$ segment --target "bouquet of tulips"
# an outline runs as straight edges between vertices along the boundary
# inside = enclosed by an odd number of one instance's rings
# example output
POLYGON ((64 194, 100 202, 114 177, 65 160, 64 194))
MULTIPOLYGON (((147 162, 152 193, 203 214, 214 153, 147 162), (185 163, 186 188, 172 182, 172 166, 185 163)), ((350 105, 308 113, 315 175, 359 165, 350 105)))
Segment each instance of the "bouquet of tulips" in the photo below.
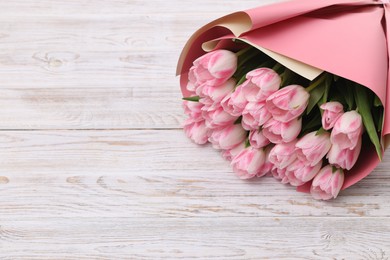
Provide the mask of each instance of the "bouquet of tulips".
POLYGON ((381 160, 387 141, 386 135, 390 132, 389 118, 385 101, 390 99, 387 89, 389 73, 388 50, 385 32, 390 26, 383 26, 388 10, 387 3, 372 1, 357 2, 337 0, 298 0, 236 13, 217 20, 205 26, 193 35, 184 49, 178 65, 178 72, 181 76, 184 112, 188 117, 184 124, 185 134, 197 144, 211 143, 212 147, 221 151, 223 157, 230 161, 233 170, 240 178, 245 179, 270 175, 284 183, 297 187, 297 191, 310 192, 315 199, 326 200, 337 197, 340 191, 354 184, 369 174, 381 160), (364 38, 355 30, 349 31, 351 21, 362 21, 375 32, 364 38), (370 53, 358 54, 353 44, 354 37, 358 38, 358 48, 369 49, 370 53), (324 38, 322 31, 333 32, 339 37, 324 38), (318 47, 307 46, 309 37, 318 47), (373 62, 370 69, 362 61, 373 62), (315 25, 320 32, 309 30, 315 25), (295 35, 304 35, 305 42, 295 35), (363 20, 367 16, 372 20, 363 20))
POLYGON ((378 149, 378 156, 381 156, 379 137, 382 126, 383 106, 373 92, 358 84, 325 72, 311 82, 293 72, 279 63, 267 57, 255 48, 248 47, 236 53, 222 49, 213 51, 198 58, 190 69, 187 88, 192 94, 183 101, 184 112, 189 116, 184 125, 185 134, 197 144, 211 143, 213 148, 222 150, 222 156, 231 161, 232 168, 240 178, 245 179, 264 176, 270 174, 283 183, 298 186, 311 182, 311 193, 315 199, 325 199, 336 198, 344 182, 344 175, 353 168, 359 157, 363 141, 372 142, 378 149))

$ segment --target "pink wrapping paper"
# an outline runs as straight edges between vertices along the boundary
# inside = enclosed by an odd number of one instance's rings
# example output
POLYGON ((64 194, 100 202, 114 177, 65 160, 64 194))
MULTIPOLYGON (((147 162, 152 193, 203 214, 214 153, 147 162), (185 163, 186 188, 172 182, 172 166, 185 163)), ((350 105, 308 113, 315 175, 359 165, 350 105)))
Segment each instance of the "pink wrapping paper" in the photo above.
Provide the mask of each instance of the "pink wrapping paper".
MULTIPOLYGON (((390 35, 390 4, 381 1, 313 0, 295 0, 256 8, 228 15, 210 23, 198 30, 189 40, 184 48, 178 63, 177 74, 181 74, 181 88, 184 96, 189 95, 186 89, 187 79, 187 73, 194 60, 206 52, 202 49, 202 43, 215 41, 215 48, 228 47, 231 38, 238 38, 309 65, 359 83, 371 89, 380 99, 384 107, 383 142, 390 133, 390 111, 388 107, 390 103, 389 82, 389 53, 390 47, 385 35, 390 35)), ((353 169, 346 174, 343 189, 354 184, 372 172, 379 162, 377 155, 373 147, 367 147, 362 149, 358 162, 353 169)), ((310 185, 299 186, 298 191, 309 191, 310 185)))

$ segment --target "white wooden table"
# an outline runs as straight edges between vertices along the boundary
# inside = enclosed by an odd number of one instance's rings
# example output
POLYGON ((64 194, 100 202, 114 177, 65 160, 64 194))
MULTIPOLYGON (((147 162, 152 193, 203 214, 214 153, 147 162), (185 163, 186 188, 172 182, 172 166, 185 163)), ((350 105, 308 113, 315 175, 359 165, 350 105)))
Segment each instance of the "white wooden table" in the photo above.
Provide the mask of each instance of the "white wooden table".
POLYGON ((0 259, 174 259, 178 258, 219 259, 390 259, 390 156, 386 156, 383 163, 369 177, 341 194, 338 199, 330 202, 320 202, 270 178, 242 181, 236 178, 227 162, 209 147, 198 147, 187 140, 181 129, 183 119, 178 82, 174 75, 178 54, 189 36, 202 25, 225 14, 273 1, 149 0, 15 0, 0 2, 0 259))

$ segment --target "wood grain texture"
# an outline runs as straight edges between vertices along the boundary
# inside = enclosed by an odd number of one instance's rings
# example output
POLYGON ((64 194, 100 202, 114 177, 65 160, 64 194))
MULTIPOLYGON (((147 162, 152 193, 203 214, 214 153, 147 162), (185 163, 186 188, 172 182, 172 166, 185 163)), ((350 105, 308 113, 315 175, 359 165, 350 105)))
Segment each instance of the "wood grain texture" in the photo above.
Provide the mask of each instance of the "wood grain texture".
POLYGON ((121 0, 109 1, 104 0, 92 1, 16 1, 11 4, 0 2, 0 61, 1 67, 0 74, 2 93, 0 100, 0 120, 0 129, 33 129, 146 128, 176 128, 180 126, 182 112, 178 102, 180 98, 178 80, 174 77, 176 62, 187 38, 200 26, 224 14, 258 5, 258 1, 247 1, 243 3, 235 1, 226 1, 223 6, 213 1, 197 1, 197 5, 189 1, 175 1, 168 3, 160 0, 148 1, 121 0))
POLYGON ((385 218, 364 218, 360 219, 338 218, 334 219, 324 218, 312 218, 308 217, 296 219, 292 218, 193 218, 187 219, 171 217, 167 218, 157 218, 152 221, 147 221, 140 219, 116 218, 51 218, 44 224, 40 218, 32 218, 26 220, 3 221, 4 225, 0 229, 0 233, 4 246, 1 253, 4 259, 137 259, 319 259, 368 259, 383 260, 389 258, 389 251, 385 249, 388 245, 388 238, 390 234, 390 225, 385 218), (25 248, 33 248, 37 256, 30 257, 32 252, 25 248))
POLYGON ((323 217, 390 217, 389 188, 388 162, 382 163, 370 177, 343 192, 338 199, 330 202, 314 201, 309 194, 297 193, 292 187, 282 184, 270 177, 261 178, 251 181, 242 181, 233 174, 228 162, 209 146, 198 147, 190 142, 180 130, 138 130, 120 131, 36 131, 27 133, 23 131, 4 131, 0 133, 0 162, 4 171, 0 172, 0 203, 3 207, 0 218, 23 214, 33 217, 46 217, 71 216, 147 218, 151 219, 174 216, 183 218, 200 217, 296 217, 300 216, 323 217), (25 207, 27 201, 29 206, 25 207))
POLYGON ((228 162, 209 146, 196 146, 188 140, 180 128, 184 118, 181 107, 178 79, 174 77, 176 63, 181 49, 190 35, 203 24, 228 13, 276 1, 235 1, 185 0, 181 1, 97 0, 16 0, 0 4, 0 259, 273 259, 390 259, 390 155, 386 155, 382 164, 367 178, 342 193, 337 200, 326 202, 312 200, 310 195, 301 193, 269 177, 243 182, 233 174, 228 162))

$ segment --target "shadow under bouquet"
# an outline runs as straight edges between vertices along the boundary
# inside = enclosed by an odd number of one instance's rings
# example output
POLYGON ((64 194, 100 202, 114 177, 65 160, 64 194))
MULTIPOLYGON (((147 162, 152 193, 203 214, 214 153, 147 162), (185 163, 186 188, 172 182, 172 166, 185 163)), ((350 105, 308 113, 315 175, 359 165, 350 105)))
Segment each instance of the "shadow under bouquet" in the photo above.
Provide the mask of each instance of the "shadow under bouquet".
POLYGON ((232 14, 214 21, 198 30, 189 40, 184 48, 178 64, 185 113, 188 117, 184 124, 185 134, 197 144, 211 143, 213 148, 221 150, 222 156, 230 161, 233 170, 240 178, 245 179, 270 175, 284 183, 296 186, 298 191, 310 192, 314 198, 326 200, 337 197, 340 191, 354 184, 371 173, 380 161, 388 140, 387 136, 390 132, 390 115, 386 111, 390 96, 387 92, 389 71, 388 45, 386 38, 387 30, 386 22, 390 20, 388 4, 375 1, 297 0, 257 8, 232 14))

